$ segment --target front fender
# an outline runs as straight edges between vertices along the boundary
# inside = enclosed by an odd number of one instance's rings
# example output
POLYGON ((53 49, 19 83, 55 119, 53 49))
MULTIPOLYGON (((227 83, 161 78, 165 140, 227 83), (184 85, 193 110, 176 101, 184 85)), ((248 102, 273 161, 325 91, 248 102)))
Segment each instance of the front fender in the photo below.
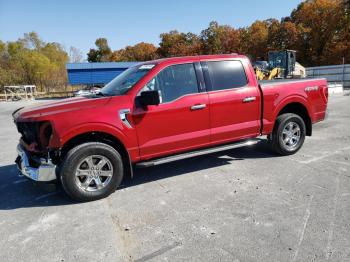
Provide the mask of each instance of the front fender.
POLYGON ((100 132, 107 133, 113 136, 117 139, 128 149, 136 146, 132 144, 132 140, 127 138, 127 137, 122 130, 114 126, 108 124, 96 122, 94 123, 87 123, 76 126, 64 131, 64 133, 56 133, 56 137, 50 140, 50 148, 60 148, 67 142, 71 139, 77 136, 85 133, 94 132, 100 132))

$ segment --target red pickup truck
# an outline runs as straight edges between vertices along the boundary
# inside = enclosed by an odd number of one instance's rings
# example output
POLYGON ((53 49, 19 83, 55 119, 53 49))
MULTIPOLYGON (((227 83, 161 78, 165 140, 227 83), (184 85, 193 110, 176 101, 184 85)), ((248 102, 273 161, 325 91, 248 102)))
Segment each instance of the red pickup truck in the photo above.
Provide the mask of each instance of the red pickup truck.
POLYGON ((327 81, 323 79, 278 80, 259 83, 248 58, 241 55, 213 55, 162 59, 139 64, 125 71, 105 86, 100 93, 84 97, 72 98, 37 106, 18 109, 13 114, 15 123, 22 136, 17 149, 19 155, 16 160, 21 173, 32 180, 49 182, 59 180, 69 197, 82 201, 96 200, 107 196, 116 190, 125 175, 132 175, 133 166, 151 166, 186 158, 253 144, 258 141, 257 137, 267 135, 272 148, 279 154, 288 155, 296 153, 303 144, 305 136, 312 136, 312 124, 325 119, 328 97, 327 81))

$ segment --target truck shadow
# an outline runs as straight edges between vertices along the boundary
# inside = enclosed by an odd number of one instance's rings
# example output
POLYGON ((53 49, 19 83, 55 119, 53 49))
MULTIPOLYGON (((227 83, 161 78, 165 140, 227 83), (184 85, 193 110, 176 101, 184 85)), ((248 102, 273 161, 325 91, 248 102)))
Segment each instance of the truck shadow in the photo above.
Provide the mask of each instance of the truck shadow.
MULTIPOLYGON (((181 160, 174 162, 153 167, 143 168, 135 168, 133 178, 126 178, 121 184, 120 189, 139 185, 154 181, 189 173, 232 164, 236 161, 244 161, 245 159, 268 158, 277 157, 268 148, 266 143, 262 142, 254 146, 235 149, 189 159, 181 160)), ((8 210, 31 207, 54 206, 68 205, 77 204, 77 202, 70 200, 62 191, 60 187, 53 189, 43 188, 25 178, 18 175, 17 167, 14 165, 0 166, 0 210, 8 210)))
POLYGON ((177 161, 152 167, 144 168, 134 168, 134 177, 124 179, 120 188, 132 187, 154 181, 185 174, 217 167, 234 164, 235 161, 242 161, 247 159, 268 158, 279 157, 271 151, 264 139, 259 143, 250 147, 244 147, 220 152, 177 161))
POLYGON ((60 191, 62 190, 54 188, 50 190, 47 188, 43 188, 39 185, 34 183, 28 179, 24 177, 20 176, 17 168, 15 164, 12 165, 0 166, 0 210, 10 210, 15 209, 32 207, 51 206, 56 206, 72 204, 73 202, 60 191))

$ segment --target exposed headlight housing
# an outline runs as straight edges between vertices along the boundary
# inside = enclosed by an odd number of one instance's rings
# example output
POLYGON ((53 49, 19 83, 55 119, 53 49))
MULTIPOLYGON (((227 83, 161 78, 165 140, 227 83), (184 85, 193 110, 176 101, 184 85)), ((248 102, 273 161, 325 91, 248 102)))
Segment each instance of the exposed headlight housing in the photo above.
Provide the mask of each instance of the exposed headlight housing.
POLYGON ((31 148, 32 148, 36 151, 46 151, 53 133, 52 126, 52 124, 48 121, 42 121, 40 122, 18 122, 16 123, 18 131, 20 132, 22 136, 22 140, 31 148))
POLYGON ((45 149, 48 147, 52 134, 52 126, 50 122, 48 121, 43 121, 45 122, 40 122, 39 127, 39 145, 41 149, 45 149))

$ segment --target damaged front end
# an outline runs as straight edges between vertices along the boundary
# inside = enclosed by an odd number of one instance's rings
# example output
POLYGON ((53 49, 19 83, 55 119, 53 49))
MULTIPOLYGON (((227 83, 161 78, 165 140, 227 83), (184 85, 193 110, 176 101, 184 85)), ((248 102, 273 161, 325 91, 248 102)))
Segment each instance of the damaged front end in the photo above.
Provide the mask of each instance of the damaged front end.
POLYGON ((14 120, 19 133, 22 135, 19 143, 17 147, 18 157, 15 161, 21 174, 37 182, 49 182, 57 180, 56 171, 57 167, 52 160, 54 152, 50 151, 48 146, 53 132, 52 126, 49 121, 31 122, 21 122, 14 120))
POLYGON ((17 147, 18 156, 15 161, 19 170, 21 174, 35 181, 40 182, 52 182, 56 180, 56 166, 49 160, 44 159, 39 157, 38 161, 33 160, 33 159, 25 150, 20 143, 17 147), (33 166, 33 161, 35 163, 33 166))

